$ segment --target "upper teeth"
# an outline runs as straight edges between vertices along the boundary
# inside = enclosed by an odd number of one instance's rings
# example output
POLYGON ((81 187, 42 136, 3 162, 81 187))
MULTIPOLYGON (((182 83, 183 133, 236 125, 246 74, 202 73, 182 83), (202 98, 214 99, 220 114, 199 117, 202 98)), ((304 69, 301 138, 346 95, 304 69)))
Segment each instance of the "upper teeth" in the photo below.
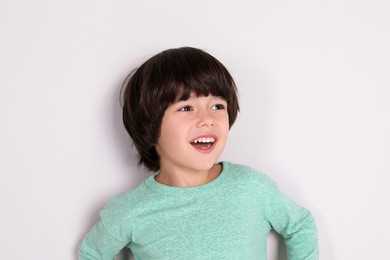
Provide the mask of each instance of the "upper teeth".
POLYGON ((208 143, 213 142, 216 140, 212 137, 209 137, 205 138, 201 137, 203 138, 199 138, 192 141, 193 143, 197 143, 199 142, 204 143, 208 143))

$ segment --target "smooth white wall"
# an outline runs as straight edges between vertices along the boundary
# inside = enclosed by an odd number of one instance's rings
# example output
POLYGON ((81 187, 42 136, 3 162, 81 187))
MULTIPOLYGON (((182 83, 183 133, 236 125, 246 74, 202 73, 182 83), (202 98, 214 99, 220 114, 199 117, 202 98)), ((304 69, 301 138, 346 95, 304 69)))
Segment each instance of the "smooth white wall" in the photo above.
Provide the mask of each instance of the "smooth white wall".
MULTIPOLYGON (((231 132, 230 140, 221 159, 247 164, 265 172, 274 179, 285 193, 311 210, 316 219, 319 231, 321 259, 389 259, 390 179, 390 78, 390 4, 386 1, 375 0, 301 1, 297 0, 249 1, 150 1, 117 0, 61 1, 44 0, 28 1, 1 0, 0 5, 0 200, 1 204, 0 239, 0 259, 74 259, 77 246, 85 234, 98 219, 98 212, 109 199, 120 191, 138 184, 148 175, 136 167, 135 153, 122 125, 118 99, 120 86, 127 73, 146 58, 164 49, 186 45, 202 48, 215 56, 226 65, 235 79, 240 91, 241 113, 231 132)), ((270 259, 284 258, 274 235, 269 242, 270 259)))

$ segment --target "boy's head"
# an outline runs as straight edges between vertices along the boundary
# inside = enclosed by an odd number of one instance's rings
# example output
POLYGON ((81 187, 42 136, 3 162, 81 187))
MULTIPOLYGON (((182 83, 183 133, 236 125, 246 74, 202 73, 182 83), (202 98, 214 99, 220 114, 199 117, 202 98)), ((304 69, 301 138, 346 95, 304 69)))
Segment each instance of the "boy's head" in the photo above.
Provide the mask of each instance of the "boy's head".
POLYGON ((188 47, 183 48, 171 49, 166 50, 150 58, 137 69, 133 71, 123 85, 122 99, 123 105, 123 120, 125 127, 132 139, 139 154, 139 164, 145 166, 152 171, 158 171, 160 167, 158 155, 155 148, 160 135, 161 125, 165 110, 172 104, 178 101, 187 100, 192 92, 199 96, 206 96, 211 95, 223 98, 227 103, 227 110, 229 118, 229 126, 231 127, 236 119, 239 108, 237 94, 237 90, 233 79, 225 67, 219 61, 209 54, 199 49, 188 47))

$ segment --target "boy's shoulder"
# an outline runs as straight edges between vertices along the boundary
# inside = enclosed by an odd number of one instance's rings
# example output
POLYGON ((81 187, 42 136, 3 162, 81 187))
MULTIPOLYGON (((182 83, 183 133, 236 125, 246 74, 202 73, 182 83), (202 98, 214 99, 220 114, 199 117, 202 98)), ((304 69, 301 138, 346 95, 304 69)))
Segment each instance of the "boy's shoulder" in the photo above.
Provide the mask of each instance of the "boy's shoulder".
POLYGON ((146 200, 148 202, 150 196, 153 196, 145 186, 145 180, 133 188, 130 188, 126 190, 119 193, 109 200, 101 212, 102 218, 106 214, 112 215, 112 216, 116 215, 121 216, 126 216, 130 217, 130 213, 132 215, 137 212, 137 209, 143 206, 146 200))
POLYGON ((266 184, 271 184, 273 185, 274 183, 269 176, 262 172, 252 167, 246 165, 229 162, 223 162, 223 166, 230 172, 231 176, 239 180, 248 181, 254 181, 266 184))
MULTIPOLYGON (((264 205, 269 205, 270 201, 273 201, 274 198, 279 198, 282 194, 276 183, 266 174, 249 166, 239 164, 235 164, 229 163, 231 179, 230 186, 237 194, 244 194, 249 195, 258 202, 264 205)), ((269 206, 263 206, 268 208, 269 206)))

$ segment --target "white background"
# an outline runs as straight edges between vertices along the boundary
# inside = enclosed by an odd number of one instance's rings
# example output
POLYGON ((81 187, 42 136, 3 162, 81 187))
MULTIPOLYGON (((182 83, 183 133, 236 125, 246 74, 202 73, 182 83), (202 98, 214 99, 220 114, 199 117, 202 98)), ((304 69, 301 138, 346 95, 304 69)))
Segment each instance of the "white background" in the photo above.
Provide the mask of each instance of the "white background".
MULTIPOLYGON (((148 175, 136 167, 135 153, 122 125, 119 92, 122 81, 130 70, 155 53, 168 48, 183 46, 192 46, 204 49, 224 63, 235 79, 240 92, 241 112, 233 128, 222 159, 246 164, 265 172, 278 183, 281 189, 295 200, 312 211, 318 225, 321 259, 349 260, 390 259, 389 243, 390 223, 390 101, 390 3, 384 0, 272 1, 198 1, 70 0, 0 0, 0 204, 0 259, 76 259, 76 249, 84 235, 98 219, 98 212, 109 199, 122 190, 133 187, 148 175)), ((269 259, 284 259, 283 247, 274 234, 269 241, 269 259)))

